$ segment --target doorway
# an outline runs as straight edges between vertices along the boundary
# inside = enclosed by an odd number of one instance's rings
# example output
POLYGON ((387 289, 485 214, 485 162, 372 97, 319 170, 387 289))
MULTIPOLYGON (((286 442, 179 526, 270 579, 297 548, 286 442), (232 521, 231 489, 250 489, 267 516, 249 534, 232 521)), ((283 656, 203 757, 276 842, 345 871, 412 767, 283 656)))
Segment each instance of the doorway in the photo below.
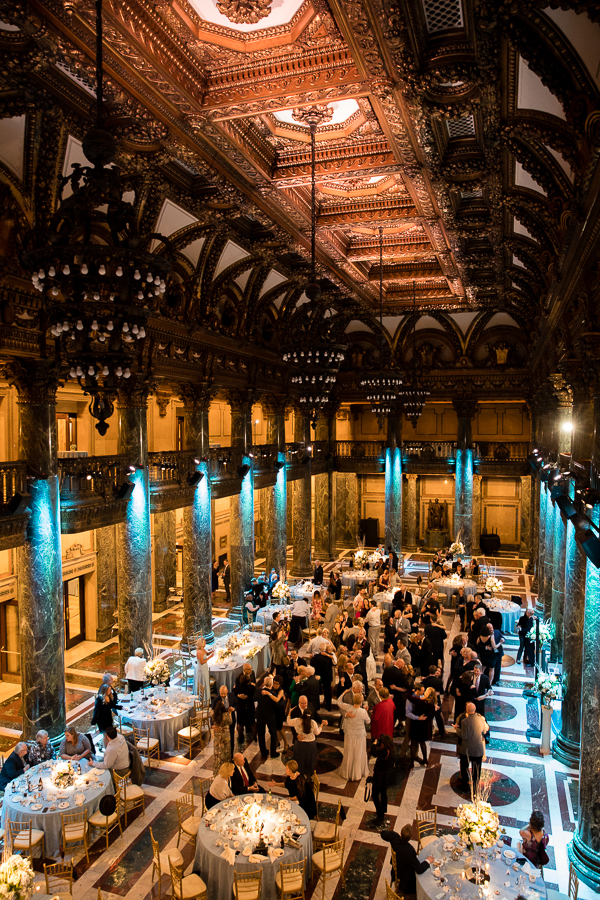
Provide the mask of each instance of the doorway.
POLYGON ((85 640, 85 596, 84 577, 80 576, 63 582, 65 627, 65 648, 68 649, 85 640))
POLYGON ((19 613, 17 599, 0 604, 0 672, 2 680, 11 683, 20 683, 20 644, 19 613))

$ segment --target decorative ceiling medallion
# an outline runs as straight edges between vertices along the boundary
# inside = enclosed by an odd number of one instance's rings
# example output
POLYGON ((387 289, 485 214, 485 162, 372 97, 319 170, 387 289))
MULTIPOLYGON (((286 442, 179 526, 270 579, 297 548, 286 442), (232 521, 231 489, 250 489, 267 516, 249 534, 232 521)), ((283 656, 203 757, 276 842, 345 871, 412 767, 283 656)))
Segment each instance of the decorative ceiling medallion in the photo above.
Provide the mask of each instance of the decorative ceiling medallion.
POLYGON ((293 119, 300 124, 319 127, 326 123, 330 122, 334 114, 333 106, 319 105, 298 108, 293 110, 292 115, 293 119))
POLYGON ((254 24, 269 16, 271 12, 271 0, 219 0, 216 8, 232 22, 236 24, 254 24))

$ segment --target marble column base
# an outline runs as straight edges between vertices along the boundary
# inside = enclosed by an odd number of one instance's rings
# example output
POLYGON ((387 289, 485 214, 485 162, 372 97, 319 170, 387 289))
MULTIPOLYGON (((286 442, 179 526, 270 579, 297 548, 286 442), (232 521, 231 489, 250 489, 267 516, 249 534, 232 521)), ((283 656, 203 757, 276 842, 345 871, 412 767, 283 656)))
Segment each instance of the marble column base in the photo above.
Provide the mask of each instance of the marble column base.
POLYGON ((593 850, 582 841, 578 833, 575 833, 573 840, 567 847, 569 859, 573 864, 579 878, 582 881, 596 892, 600 891, 600 853, 593 850))
POLYGON ((553 758, 570 768, 579 770, 581 750, 580 743, 571 740, 565 736, 561 732, 557 736, 552 748, 552 752, 553 758))

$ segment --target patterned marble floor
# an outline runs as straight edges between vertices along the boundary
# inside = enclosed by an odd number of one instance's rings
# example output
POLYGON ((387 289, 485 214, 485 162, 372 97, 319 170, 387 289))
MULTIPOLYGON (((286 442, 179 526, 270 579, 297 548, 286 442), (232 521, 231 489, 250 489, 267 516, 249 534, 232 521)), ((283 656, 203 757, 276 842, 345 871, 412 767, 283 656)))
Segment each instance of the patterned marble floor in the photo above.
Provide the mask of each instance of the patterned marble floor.
MULTIPOLYGON (((492 802, 514 844, 533 807, 543 810, 551 837, 549 849, 550 863, 545 872, 547 884, 566 893, 568 872, 566 847, 576 829, 578 776, 550 758, 540 757, 538 740, 527 741, 526 731, 537 723, 537 705, 522 694, 533 673, 514 663, 503 669, 502 679, 486 709, 492 730, 486 765, 494 774, 492 802)), ((75 900, 97 900, 98 886, 106 899, 149 900, 157 897, 156 884, 151 892, 151 865, 150 826, 162 849, 176 844, 177 832, 176 800, 184 791, 199 791, 199 780, 212 775, 212 744, 192 759, 174 755, 150 773, 145 784, 146 812, 131 822, 122 836, 112 840, 107 853, 102 838, 92 846, 90 867, 78 852, 75 856, 78 877, 73 893, 75 900)), ((385 877, 389 877, 390 861, 389 846, 381 840, 374 818, 374 806, 363 801, 364 782, 346 782, 338 775, 342 744, 337 727, 329 727, 320 735, 318 772, 321 783, 320 817, 333 817, 337 800, 341 796, 346 816, 340 835, 346 838, 346 890, 332 881, 326 891, 327 900, 382 900, 385 896, 385 877)), ((431 742, 429 767, 397 770, 397 776, 388 789, 388 813, 386 826, 398 830, 407 823, 415 824, 415 810, 438 805, 438 821, 443 828, 452 826, 454 807, 463 800, 456 786, 457 761, 451 727, 445 740, 431 742)), ((284 781, 284 763, 281 759, 262 761, 255 742, 244 748, 263 786, 284 781)), ((531 602, 524 560, 501 559, 502 576, 526 601, 531 602)), ((411 583, 426 567, 426 561, 406 555, 406 581, 411 583)), ((517 639, 508 638, 507 655, 516 657, 517 639)), ((191 871, 192 851, 188 845, 184 850, 187 872, 191 871)), ((321 888, 310 885, 306 898, 321 897, 321 888)), ((591 900, 592 891, 580 885, 580 898, 591 900)), ((171 623, 168 612, 163 618, 164 634, 171 623)), ((458 623, 447 618, 454 634, 458 623)))

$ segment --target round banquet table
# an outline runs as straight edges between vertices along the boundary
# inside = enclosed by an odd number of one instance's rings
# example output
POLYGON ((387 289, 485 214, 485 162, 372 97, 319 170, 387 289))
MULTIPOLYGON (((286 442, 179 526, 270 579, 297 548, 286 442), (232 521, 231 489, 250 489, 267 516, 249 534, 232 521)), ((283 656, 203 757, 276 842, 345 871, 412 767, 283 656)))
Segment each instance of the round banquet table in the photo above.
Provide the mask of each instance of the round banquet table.
POLYGON ((268 646, 269 639, 267 634, 251 633, 251 641, 239 652, 234 652, 222 663, 216 662, 216 652, 225 647, 228 636, 216 641, 214 645, 215 654, 208 664, 210 674, 215 678, 217 691, 221 685, 225 685, 231 690, 237 677, 241 674, 244 663, 250 663, 256 676, 261 674, 270 663, 270 652, 268 646), (251 647, 259 647, 258 653, 248 660, 244 654, 251 647))
MULTIPOLYGON (((50 777, 53 766, 62 760, 56 760, 42 763, 28 770, 27 774, 32 785, 36 785, 41 774, 43 787, 43 795, 24 806, 19 800, 34 796, 27 793, 27 780, 23 775, 9 784, 4 795, 2 810, 2 826, 8 829, 8 821, 31 821, 32 828, 42 830, 45 835, 45 856, 55 858, 59 856, 62 839, 61 813, 68 814, 87 810, 88 818, 98 810, 101 798, 106 794, 114 794, 111 775, 108 770, 95 769, 82 759, 82 775, 77 774, 73 785, 61 791, 52 784, 50 777), (85 778, 90 778, 92 773, 97 773, 99 785, 90 785, 86 791, 85 778), (48 790, 66 795, 54 800, 44 799, 48 790), (85 798, 81 805, 76 805, 75 798, 79 793, 85 798), (42 810, 32 810, 31 805, 42 804, 42 810), (68 808, 58 809, 59 803, 69 803, 68 808), (54 810, 47 809, 51 805, 57 806, 54 810), (12 789, 13 784, 17 785, 14 793, 12 789)), ((77 762, 73 766, 78 771, 77 762)))
MULTIPOLYGON (((517 872, 512 867, 515 859, 507 860, 500 853, 499 848, 495 847, 489 853, 489 857, 485 862, 489 863, 490 885, 491 891, 486 895, 493 896, 492 891, 499 892, 499 897, 508 900, 514 900, 520 892, 529 900, 541 900, 546 897, 546 889, 541 873, 537 871, 535 882, 531 884, 527 876, 525 888, 517 888, 517 877, 524 875, 520 866, 517 872), (505 874, 510 868, 510 875, 505 874)), ((479 898, 479 887, 466 879, 462 879, 461 874, 466 865, 465 856, 471 855, 466 850, 460 860, 452 860, 449 851, 443 849, 444 838, 439 838, 427 845, 418 856, 421 861, 430 856, 439 861, 445 855, 448 861, 442 866, 441 874, 447 878, 450 891, 444 894, 445 900, 449 900, 458 894, 461 898, 479 898)), ((439 881, 434 875, 435 864, 422 874, 416 876, 417 886, 417 900, 434 900, 443 892, 439 881)), ((531 871, 536 871, 532 865, 531 871)))
POLYGON ((271 604, 264 607, 259 610, 256 615, 256 623, 262 625, 267 626, 271 625, 274 613, 277 612, 290 616, 290 604, 271 604))
POLYGON ((373 597, 378 603, 381 608, 386 611, 392 616, 393 614, 393 608, 392 604, 393 596, 393 592, 389 591, 379 592, 374 594, 373 597))
POLYGON ((195 701, 199 697, 176 687, 145 689, 145 700, 140 690, 130 695, 129 703, 122 696, 123 709, 122 716, 125 721, 139 728, 148 728, 150 737, 159 740, 161 752, 175 750, 177 746, 177 732, 188 725, 195 701), (152 704, 151 691, 158 703, 152 704))
MULTIPOLYGON (((244 840, 236 825, 240 818, 238 807, 243 801, 243 797, 236 797, 219 803, 209 810, 209 824, 205 815, 198 829, 194 869, 206 883, 208 896, 213 900, 231 900, 235 872, 241 873, 262 868, 261 900, 277 900, 275 878, 281 861, 286 864, 307 858, 306 881, 310 878, 310 861, 312 853, 312 839, 309 819, 300 806, 287 800, 288 808, 280 811, 277 807, 283 798, 273 797, 272 803, 273 813, 264 813, 264 834, 267 838, 279 823, 279 816, 293 814, 301 820, 305 833, 295 837, 300 845, 299 850, 286 845, 283 855, 273 861, 267 856, 260 862, 250 862, 243 854, 244 840), (221 856, 224 847, 215 844, 216 840, 225 841, 233 850, 233 842, 239 840, 239 846, 234 865, 230 864, 221 856), (223 836, 220 829, 230 822, 236 831, 235 836, 223 836), (211 829, 210 824, 216 825, 216 830, 211 829)), ((268 797, 264 794, 252 794, 251 799, 262 798, 262 808, 268 807, 268 797)), ((274 847, 279 848, 279 840, 274 847)))
POLYGON ((485 598, 484 601, 490 611, 496 611, 500 613, 502 617, 502 631, 505 633, 514 633, 518 620, 524 611, 521 606, 508 600, 500 599, 491 599, 485 598))
POLYGON ((476 594, 477 590, 477 585, 474 581, 466 579, 453 582, 450 579, 444 578, 433 581, 434 586, 438 592, 446 595, 448 601, 450 602, 453 594, 457 593, 459 587, 464 587, 464 592, 465 596, 471 596, 476 594))
POLYGON ((304 599, 310 603, 312 601, 314 592, 317 591, 323 592, 323 587, 314 585, 312 582, 304 582, 290 587, 290 594, 292 599, 304 599))
POLYGON ((342 585, 347 589, 351 597, 357 594, 358 585, 364 584, 366 585, 369 581, 373 581, 376 577, 374 572, 369 570, 360 570, 352 569, 347 573, 343 573, 341 576, 342 585))

